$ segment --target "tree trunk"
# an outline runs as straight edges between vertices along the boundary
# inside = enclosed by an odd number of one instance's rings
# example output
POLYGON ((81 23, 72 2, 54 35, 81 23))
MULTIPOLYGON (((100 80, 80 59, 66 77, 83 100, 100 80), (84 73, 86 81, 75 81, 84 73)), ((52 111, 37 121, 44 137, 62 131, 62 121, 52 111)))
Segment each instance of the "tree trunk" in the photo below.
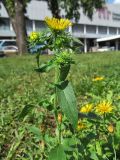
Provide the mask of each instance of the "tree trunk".
POLYGON ((15 25, 14 26, 16 34, 16 38, 19 52, 20 54, 24 54, 28 52, 27 47, 27 37, 26 24, 25 20, 24 11, 23 1, 21 0, 15 0, 15 22, 14 20, 15 25))
POLYGON ((18 48, 19 55, 20 53, 21 55, 26 53, 28 52, 27 45, 27 36, 26 25, 24 13, 25 10, 23 0, 14 0, 14 6, 13 6, 15 11, 14 14, 10 12, 10 11, 7 7, 7 5, 5 1, 3 0, 1 0, 5 7, 7 11, 11 22, 16 35, 16 39, 18 48))

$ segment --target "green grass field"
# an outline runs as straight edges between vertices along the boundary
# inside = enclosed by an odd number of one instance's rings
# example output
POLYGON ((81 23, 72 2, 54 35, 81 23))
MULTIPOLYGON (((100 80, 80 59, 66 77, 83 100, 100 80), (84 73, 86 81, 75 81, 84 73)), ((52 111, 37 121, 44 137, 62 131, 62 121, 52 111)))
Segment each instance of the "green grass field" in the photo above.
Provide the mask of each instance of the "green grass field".
MULTIPOLYGON (((45 87, 50 81, 51 83, 54 73, 55 72, 47 73, 49 74, 44 73, 40 75, 39 75, 33 70, 37 67, 36 62, 35 56, 23 56, 21 57, 0 58, 0 92, 1 100, 4 95, 4 94, 9 97, 13 96, 17 94, 21 96, 23 96, 29 89, 30 93, 28 94, 32 94, 33 97, 34 95, 34 91, 36 95, 36 91, 37 93, 36 98, 39 97, 44 96, 43 93, 44 91, 44 95, 46 91, 45 87)), ((82 92, 83 90, 85 93, 87 86, 84 86, 84 82, 91 79, 96 76, 105 76, 106 79, 110 78, 111 79, 116 78, 117 83, 119 79, 120 67, 120 52, 106 53, 108 52, 104 53, 88 54, 75 55, 74 60, 75 58, 76 64, 72 66, 71 73, 69 76, 75 88, 76 94, 78 94, 82 92)), ((51 58, 51 56, 41 56, 40 60, 40 64, 51 58)))
MULTIPOLYGON (((39 105, 40 101, 45 97, 49 98, 52 92, 52 88, 51 83, 54 77, 54 71, 47 73, 38 74, 34 70, 37 66, 35 56, 23 56, 19 57, 15 57, 3 58, 0 59, 0 160, 4 160, 5 158, 14 157, 13 159, 18 160, 16 159, 22 160, 22 155, 27 154, 28 160, 31 159, 28 157, 32 156, 32 149, 39 156, 39 152, 37 146, 32 142, 35 140, 31 137, 32 141, 26 136, 20 140, 18 134, 21 130, 22 126, 27 122, 22 122, 17 119, 23 107, 28 104, 34 104, 35 106, 39 105), (12 152, 10 149, 12 145, 12 152), (51 90, 49 87, 47 86, 51 86, 51 90)), ((86 102, 93 102, 99 98, 104 99, 111 96, 115 104, 119 106, 120 100, 120 52, 113 52, 107 53, 82 54, 74 56, 75 62, 71 69, 70 73, 68 77, 71 81, 74 87, 75 93, 77 97, 78 102, 78 106, 79 106, 86 102), (99 82, 94 82, 91 80, 95 77, 104 77, 104 80, 99 82)), ((44 55, 40 59, 40 64, 51 58, 51 56, 44 55)), ((36 118, 28 122, 33 124, 37 123, 37 116, 36 118)))

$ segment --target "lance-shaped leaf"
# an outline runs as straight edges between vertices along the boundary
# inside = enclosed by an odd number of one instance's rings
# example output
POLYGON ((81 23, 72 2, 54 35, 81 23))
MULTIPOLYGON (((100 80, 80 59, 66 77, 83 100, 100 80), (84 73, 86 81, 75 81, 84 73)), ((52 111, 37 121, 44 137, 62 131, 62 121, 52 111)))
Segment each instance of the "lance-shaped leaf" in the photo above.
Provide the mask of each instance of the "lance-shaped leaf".
POLYGON ((70 65, 62 65, 60 68, 60 78, 59 76, 60 81, 64 81, 66 78, 68 74, 70 69, 70 65))
POLYGON ((30 114, 28 113, 32 113, 30 112, 36 107, 34 105, 30 104, 26 105, 25 105, 20 114, 18 118, 22 120, 28 115, 30 114))
POLYGON ((64 113, 73 126, 75 128, 76 128, 78 120, 78 113, 76 99, 73 89, 70 82, 66 81, 65 81, 61 83, 62 84, 57 86, 57 90, 58 102, 64 113))
POLYGON ((66 160, 66 156, 62 145, 61 144, 56 146, 55 145, 55 149, 54 147, 50 152, 48 160, 66 160))
POLYGON ((53 68, 54 68, 54 63, 53 65, 52 61, 48 61, 50 62, 42 64, 38 67, 40 68, 35 69, 36 72, 40 72, 41 73, 47 72, 53 68))

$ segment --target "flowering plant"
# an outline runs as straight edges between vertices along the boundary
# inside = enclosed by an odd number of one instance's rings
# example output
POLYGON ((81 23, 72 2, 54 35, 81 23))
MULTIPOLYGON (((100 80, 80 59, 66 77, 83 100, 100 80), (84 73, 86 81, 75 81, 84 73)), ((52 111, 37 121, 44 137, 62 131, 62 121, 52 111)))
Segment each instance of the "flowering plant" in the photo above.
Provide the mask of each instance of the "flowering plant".
MULTIPOLYGON (((81 105, 79 113, 78 110, 78 106, 75 95, 74 91, 68 77, 71 67, 71 65, 75 63, 73 57, 74 50, 73 43, 74 41, 80 44, 82 43, 78 40, 73 38, 71 34, 67 32, 67 28, 73 24, 67 19, 62 19, 50 18, 46 17, 45 21, 48 27, 48 30, 39 33, 35 32, 31 33, 29 39, 30 45, 34 47, 35 45, 44 44, 42 48, 38 49, 36 53, 37 62, 38 66, 35 70, 41 74, 52 70, 54 74, 54 82, 47 86, 50 90, 50 93, 48 97, 40 102, 40 106, 44 108, 42 112, 43 113, 41 122, 39 125, 41 129, 37 128, 34 132, 32 127, 32 131, 37 137, 40 133, 42 138, 36 139, 40 142, 41 152, 41 159, 56 160, 67 160, 73 159, 77 160, 81 159, 94 160, 105 159, 111 156, 110 153, 105 152, 104 146, 108 145, 110 143, 114 152, 112 156, 116 157, 116 152, 114 148, 120 146, 115 144, 113 133, 115 132, 115 128, 113 123, 114 119, 112 102, 110 102, 110 99, 106 100, 100 99, 97 96, 97 99, 93 98, 93 102, 85 103, 81 105), (50 49, 54 53, 51 59, 47 62, 41 65, 39 61, 40 51, 46 49, 46 48, 50 49), (107 132, 108 136, 105 136, 107 132), (110 141, 112 138, 112 144, 110 141), (36 130, 38 131, 36 134, 36 130)), ((97 94, 100 84, 104 83, 105 78, 99 76, 91 79, 91 85, 95 86, 95 90, 97 94)), ((117 123, 117 132, 116 136, 118 139, 119 128, 117 123)), ((92 94, 88 96, 93 96, 92 94)), ((31 130, 31 128, 27 128, 31 130)))

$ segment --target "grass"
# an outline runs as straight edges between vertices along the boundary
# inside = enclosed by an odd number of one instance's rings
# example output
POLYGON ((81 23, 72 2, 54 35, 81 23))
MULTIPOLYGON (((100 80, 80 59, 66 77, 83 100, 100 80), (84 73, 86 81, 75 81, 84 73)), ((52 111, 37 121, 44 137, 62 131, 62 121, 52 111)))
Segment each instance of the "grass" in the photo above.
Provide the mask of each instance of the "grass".
MULTIPOLYGON (((120 54, 119 52, 110 52, 112 53, 88 54, 76 55, 74 58, 76 62, 76 64, 72 67, 71 76, 74 77, 73 81, 77 79, 78 77, 79 81, 83 76, 91 76, 91 77, 98 74, 108 76, 111 74, 114 74, 113 70, 119 70, 120 60, 119 62, 120 54), (75 73, 77 74, 72 74, 75 73)), ((10 85, 9 89, 13 87, 14 87, 15 83, 17 86, 17 82, 20 86, 21 82, 23 83, 29 81, 36 81, 40 78, 39 77, 34 71, 34 70, 36 67, 36 61, 34 56, 24 56, 20 57, 2 58, 0 60, 0 79, 1 85, 0 87, 2 91, 0 92, 1 94, 3 90, 4 92, 4 86, 6 89, 10 85)), ((49 59, 49 56, 42 56, 40 62, 41 60, 41 63, 49 59)), ((40 80, 40 84, 44 82, 41 78, 40 80)), ((49 76, 49 80, 51 78, 50 74, 49 76)), ((32 83, 35 84, 34 82, 32 83)))
MULTIPOLYGON (((24 139, 21 144, 18 143, 19 136, 16 135, 22 130, 24 123, 18 121, 18 117, 22 109, 25 105, 30 104, 39 105, 40 101, 46 97, 50 97, 53 89, 49 89, 48 85, 50 86, 51 82, 54 77, 54 71, 40 75, 33 70, 36 68, 36 63, 35 56, 22 56, 18 57, 2 58, 0 60, 0 117, 0 156, 2 160, 5 159, 6 155, 10 155, 10 148, 13 144, 13 148, 17 148, 20 146, 20 150, 17 151, 22 154, 24 147, 28 152, 32 152, 29 150, 33 147, 32 140, 25 138, 20 138, 20 139, 24 139), (15 139, 18 146, 14 146, 15 139), (30 148, 27 147, 26 143, 30 145, 30 148), (17 137, 18 139, 16 141, 15 137, 17 137)), ((118 104, 120 95, 120 52, 113 52, 107 53, 84 54, 76 55, 74 57, 75 61, 75 65, 73 65, 70 73, 69 78, 73 84, 78 101, 78 105, 82 105, 85 101, 92 101, 99 97, 104 98, 112 96, 116 104, 118 104), (98 76, 104 76, 104 81, 99 83, 93 83, 92 79, 98 76)), ((51 56, 44 55, 46 56, 41 56, 40 61, 42 63, 51 58, 51 56)), ((36 119, 34 120, 32 119, 29 123, 36 124, 36 119)), ((17 155, 15 159, 20 159, 17 155)), ((13 154, 19 155, 19 153, 15 153, 13 154)))

